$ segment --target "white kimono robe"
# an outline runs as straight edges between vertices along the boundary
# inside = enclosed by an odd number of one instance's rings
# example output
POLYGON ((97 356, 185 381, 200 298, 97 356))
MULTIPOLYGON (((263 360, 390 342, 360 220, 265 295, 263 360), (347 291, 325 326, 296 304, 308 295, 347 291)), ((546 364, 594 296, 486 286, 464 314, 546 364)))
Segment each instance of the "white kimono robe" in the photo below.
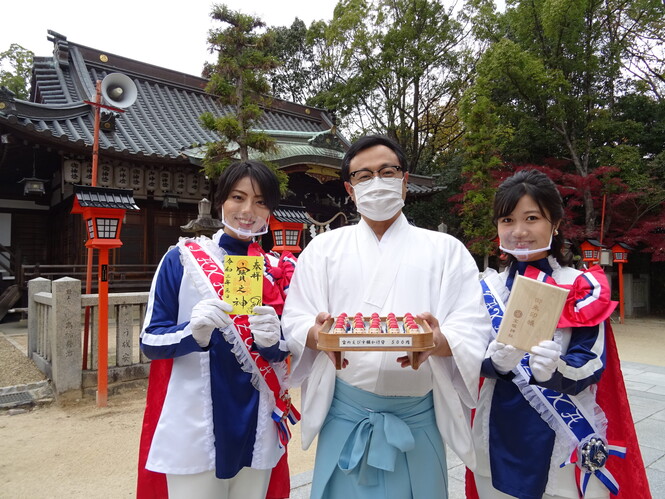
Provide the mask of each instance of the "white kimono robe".
POLYGON ((355 387, 384 396, 421 396, 433 390, 437 426, 443 439, 472 470, 476 466, 470 428, 470 409, 475 406, 478 394, 480 366, 491 335, 490 321, 483 302, 478 269, 473 259, 462 243, 449 235, 411 226, 402 214, 379 240, 364 220, 357 225, 340 228, 317 236, 300 255, 282 318, 284 334, 293 355, 291 381, 295 387, 302 382, 302 445, 307 449, 321 428, 331 404, 336 376, 355 387), (305 348, 307 334, 319 312, 328 312, 335 317, 344 311, 351 316, 358 312, 368 315, 376 311, 379 315, 430 312, 437 318, 453 352, 453 357, 431 357, 417 370, 401 367, 395 360, 405 352, 344 352, 349 364, 347 368, 337 371, 325 352, 305 348))

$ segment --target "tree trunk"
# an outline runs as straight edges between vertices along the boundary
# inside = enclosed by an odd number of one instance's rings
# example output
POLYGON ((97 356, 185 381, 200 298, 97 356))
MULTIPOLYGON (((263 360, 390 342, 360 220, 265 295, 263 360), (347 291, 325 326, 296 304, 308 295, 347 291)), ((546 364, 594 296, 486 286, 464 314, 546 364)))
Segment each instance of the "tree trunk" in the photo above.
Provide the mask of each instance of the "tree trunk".
POLYGON ((419 138, 419 114, 420 92, 419 78, 416 78, 414 82, 413 111, 413 116, 412 149, 410 171, 415 173, 416 171, 418 160, 418 152, 419 148, 418 144, 419 138))
MULTIPOLYGON (((236 80, 236 115, 240 130, 244 130, 244 121, 242 115, 242 109, 244 98, 243 78, 240 75, 236 80)), ((247 143, 247 138, 244 131, 243 131, 239 141, 239 155, 241 161, 247 161, 249 158, 247 143)))
MULTIPOLYGON (((584 178, 588 177, 588 159, 589 155, 588 151, 583 160, 579 155, 575 146, 571 140, 568 134, 564 123, 560 123, 561 127, 559 130, 565 141, 567 147, 571 155, 572 160, 579 175, 584 178)), ((585 233, 586 237, 591 237, 595 236, 596 229, 595 212, 592 195, 586 181, 583 188, 583 202, 585 213, 585 223, 586 229, 585 233)))

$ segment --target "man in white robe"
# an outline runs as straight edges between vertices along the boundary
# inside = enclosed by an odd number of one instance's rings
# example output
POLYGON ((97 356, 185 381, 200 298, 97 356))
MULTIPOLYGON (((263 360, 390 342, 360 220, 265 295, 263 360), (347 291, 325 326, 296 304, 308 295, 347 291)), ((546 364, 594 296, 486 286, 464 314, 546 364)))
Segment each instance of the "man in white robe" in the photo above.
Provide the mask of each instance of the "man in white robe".
MULTIPOLYGON (((363 219, 356 225, 341 228, 316 236, 302 253, 290 288, 282 318, 284 334, 293 355, 291 385, 302 383, 302 445, 306 450, 320 431, 311 497, 333 497, 348 493, 352 497, 447 497, 445 451, 441 462, 439 449, 433 451, 434 459, 425 456, 425 465, 417 459, 423 444, 409 443, 372 454, 372 442, 358 441, 354 434, 345 442, 348 433, 325 436, 323 431, 337 431, 335 422, 348 405, 332 403, 340 394, 340 387, 353 389, 362 396, 380 396, 381 405, 410 397, 419 402, 422 397, 431 397, 433 427, 437 438, 451 447, 469 468, 474 469, 475 461, 470 430, 470 411, 477 401, 480 367, 490 336, 490 323, 483 302, 476 264, 462 243, 449 235, 411 226, 401 211, 406 194, 408 175, 404 153, 398 145, 386 137, 367 136, 353 144, 343 160, 342 173, 346 188, 363 219), (318 331, 326 319, 345 313, 352 317, 359 311, 366 317, 376 312, 382 317, 391 312, 399 317, 409 312, 426 320, 434 331, 435 346, 431 350, 417 354, 422 362, 418 369, 412 369, 404 352, 345 352, 345 368, 336 371, 331 354, 316 349, 318 331), (428 481, 430 487, 445 490, 424 490, 416 488, 413 468, 424 468, 427 476, 441 476, 441 480, 428 481), (387 454, 399 456, 396 463, 378 464, 378 483, 375 469, 368 475, 364 473, 387 454), (402 487, 405 480, 409 482, 406 492, 402 487), (391 480, 391 475, 399 476, 399 480, 391 480), (401 465, 411 470, 398 470, 401 465), (349 482, 335 485, 335 481, 349 482)), ((356 429, 363 419, 375 421, 375 412, 363 398, 360 409, 367 408, 367 416, 359 416, 356 429)), ((386 435, 389 441, 393 426, 386 424, 386 435)), ((372 435, 383 434, 375 427, 372 435)))

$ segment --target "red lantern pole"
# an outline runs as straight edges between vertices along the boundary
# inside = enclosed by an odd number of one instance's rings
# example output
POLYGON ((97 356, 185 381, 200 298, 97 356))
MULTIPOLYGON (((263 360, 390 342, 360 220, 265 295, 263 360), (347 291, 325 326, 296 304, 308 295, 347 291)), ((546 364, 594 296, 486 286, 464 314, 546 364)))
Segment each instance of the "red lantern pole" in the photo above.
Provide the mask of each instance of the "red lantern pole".
POLYGON ((99 251, 98 283, 99 309, 98 346, 98 354, 97 407, 107 407, 108 393, 107 387, 108 385, 108 249, 101 247, 99 251))
MULTIPOLYGON (((106 407, 108 397, 107 393, 108 377, 108 248, 99 248, 98 293, 98 316, 99 320, 98 331, 98 378, 97 407, 106 407)), ((83 101, 95 107, 93 139, 92 171, 91 185, 96 188, 98 173, 100 120, 102 107, 118 112, 124 112, 124 110, 102 104, 102 81, 97 79, 95 102, 83 101)), ((83 368, 87 369, 87 356, 90 320, 90 307, 86 307, 84 323, 84 339, 83 368)), ((89 246, 87 253, 86 286, 86 294, 91 294, 91 289, 93 254, 93 247, 89 246)))
POLYGON ((623 263, 618 263, 619 290, 620 296, 619 300, 620 318, 620 323, 624 325, 624 292, 623 267, 623 263))
MULTIPOLYGON (((99 153, 99 140, 101 105, 101 80, 97 80, 96 84, 95 113, 93 139, 92 168, 92 173, 91 184, 94 188, 97 184, 98 159, 99 153)), ((87 364, 90 324, 90 306, 85 306, 82 367, 83 371, 87 369, 87 364)), ((88 246, 87 250, 86 273, 86 283, 85 294, 91 294, 92 267, 93 263, 93 248, 88 246)))
POLYGON ((100 125, 101 103, 101 80, 97 80, 96 83, 95 114, 93 138, 92 168, 92 177, 91 182, 93 187, 97 185, 98 155, 99 157, 99 137, 100 125))
MULTIPOLYGON (((98 266, 98 304, 99 310, 98 317, 99 321, 98 332, 98 374, 97 407, 103 407, 107 406, 108 391, 108 250, 122 245, 119 238, 121 222, 118 222, 116 233, 113 238, 101 237, 107 241, 101 242, 96 219, 94 225, 94 234, 90 234, 86 245, 88 249, 87 255, 86 294, 91 294, 91 280, 93 256, 93 248, 99 248, 98 266)), ((125 112, 121 109, 102 104, 102 80, 97 80, 95 102, 83 101, 95 108, 94 123, 91 188, 96 190, 99 152, 99 140, 101 107, 116 112, 125 112)), ((85 220, 92 220, 103 214, 99 210, 109 210, 107 206, 91 206, 86 203, 85 209, 75 198, 72 213, 78 213, 83 214, 85 220), (86 212, 91 209, 96 209, 96 212, 86 212)), ((86 306, 84 338, 83 369, 87 369, 87 355, 89 331, 89 307, 86 306)), ((125 209, 110 208, 111 212, 120 211, 124 214, 125 209)), ((130 105, 129 100, 124 100, 123 104, 130 105)), ((135 205, 130 209, 139 209, 135 205)))
POLYGON ((601 226, 600 230, 599 241, 602 245, 603 240, 604 224, 605 214, 606 198, 606 194, 603 194, 602 208, 601 221, 601 226))

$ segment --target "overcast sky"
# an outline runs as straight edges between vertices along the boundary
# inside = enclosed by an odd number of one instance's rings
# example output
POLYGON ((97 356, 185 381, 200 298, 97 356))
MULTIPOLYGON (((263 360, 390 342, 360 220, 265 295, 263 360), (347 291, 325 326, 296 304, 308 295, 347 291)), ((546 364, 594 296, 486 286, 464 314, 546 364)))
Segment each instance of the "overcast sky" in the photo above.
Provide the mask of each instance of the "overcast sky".
POLYGON ((53 30, 67 37, 69 41, 144 62, 198 76, 205 60, 213 60, 207 49, 207 32, 214 25, 209 15, 214 3, 224 3, 231 9, 258 16, 269 26, 289 26, 297 16, 309 26, 313 20, 331 19, 337 0, 229 0, 216 2, 209 0, 187 0, 181 3, 152 0, 113 0, 109 1, 57 0, 21 0, 8 3, 4 8, 4 20, 0 29, 0 52, 7 50, 14 42, 34 52, 36 56, 48 56, 52 54, 53 44, 47 40, 47 30, 53 30))

